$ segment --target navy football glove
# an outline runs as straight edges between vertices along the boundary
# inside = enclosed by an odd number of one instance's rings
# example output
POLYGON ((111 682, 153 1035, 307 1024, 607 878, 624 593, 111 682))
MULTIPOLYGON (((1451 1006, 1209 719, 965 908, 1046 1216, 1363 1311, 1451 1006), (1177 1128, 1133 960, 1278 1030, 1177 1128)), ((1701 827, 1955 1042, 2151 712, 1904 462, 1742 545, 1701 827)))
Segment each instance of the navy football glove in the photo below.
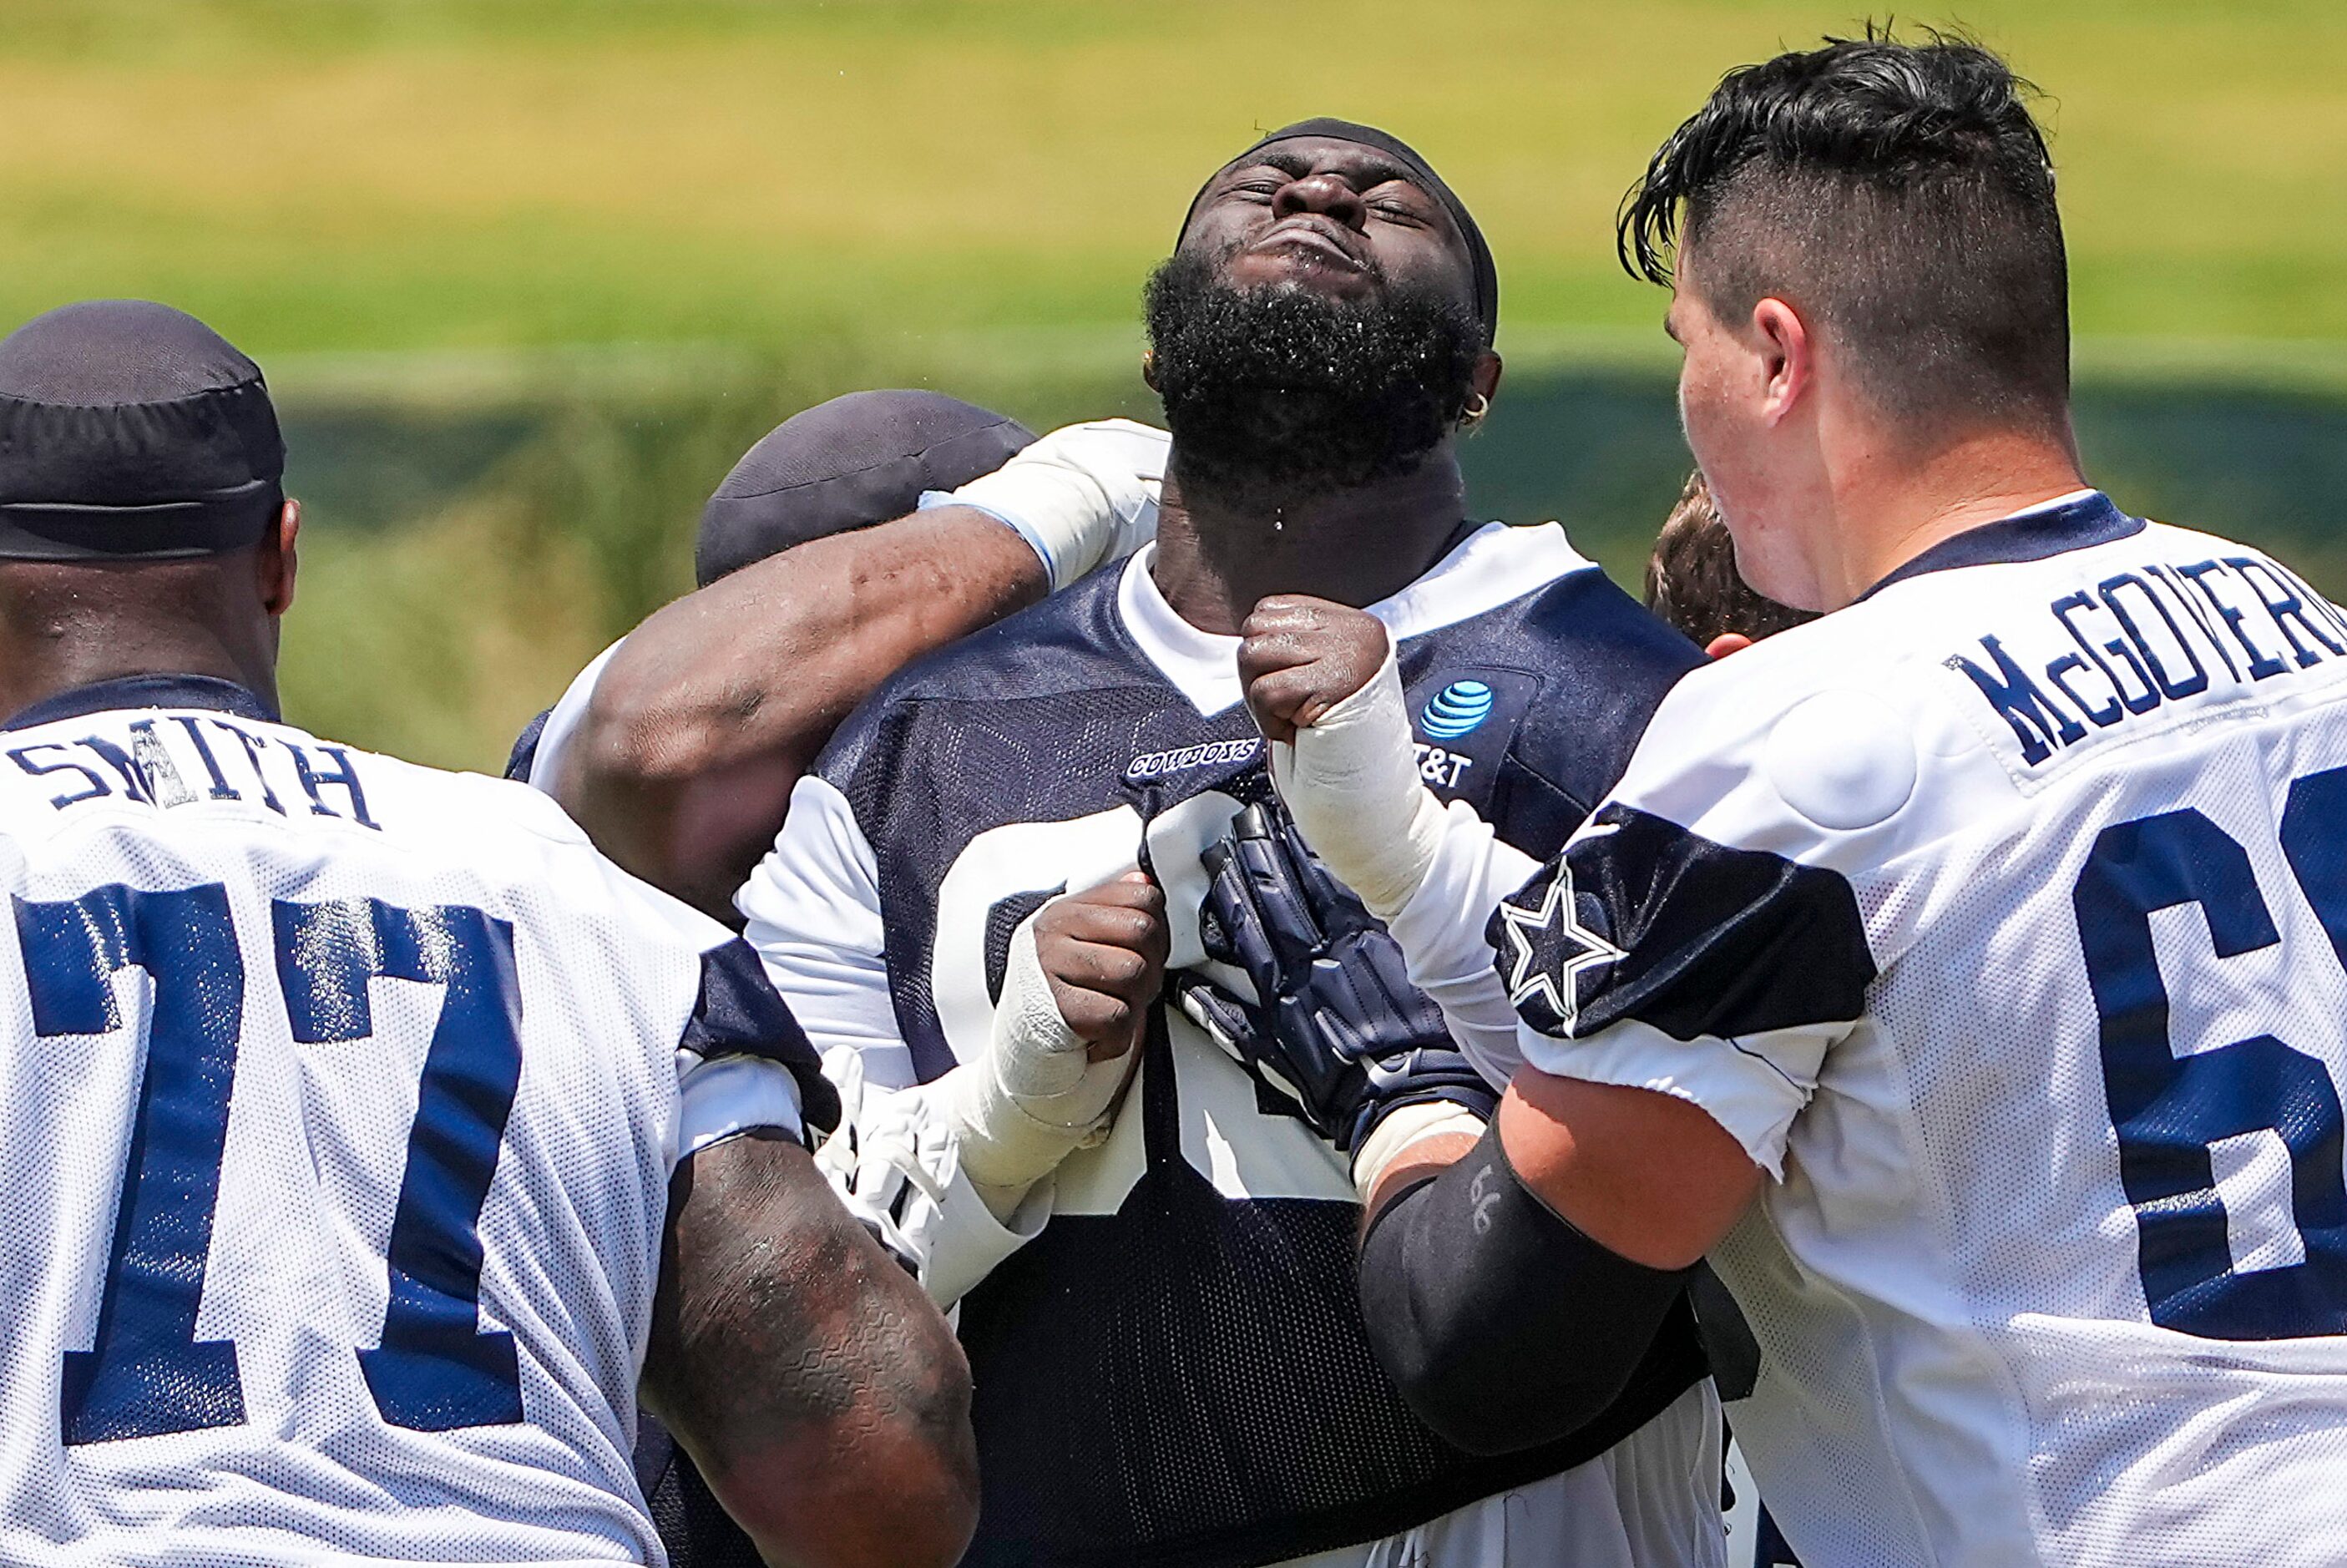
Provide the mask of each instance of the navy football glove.
POLYGON ((1489 1120, 1498 1096, 1457 1048, 1434 1001, 1409 983, 1401 950, 1356 897, 1333 877, 1305 845, 1284 809, 1276 801, 1243 810, 1223 838, 1201 854, 1210 886, 1201 920, 1206 954, 1245 972, 1261 1001, 1249 1004, 1194 972, 1168 977, 1183 1010, 1265 1084, 1295 1102, 1302 1119, 1345 1152, 1354 1152, 1385 1114, 1401 1106, 1440 1100, 1457 1103, 1489 1120))

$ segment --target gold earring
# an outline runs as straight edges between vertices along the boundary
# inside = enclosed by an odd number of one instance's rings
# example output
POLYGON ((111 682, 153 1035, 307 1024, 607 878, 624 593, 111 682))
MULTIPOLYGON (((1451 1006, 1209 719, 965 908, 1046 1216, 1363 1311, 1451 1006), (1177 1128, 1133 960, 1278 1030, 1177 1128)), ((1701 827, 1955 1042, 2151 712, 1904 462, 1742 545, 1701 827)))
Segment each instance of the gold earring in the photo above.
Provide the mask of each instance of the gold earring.
POLYGON ((1488 415, 1491 405, 1488 396, 1480 391, 1472 393, 1471 402, 1460 416, 1460 424, 1462 429, 1471 429, 1480 424, 1488 415))

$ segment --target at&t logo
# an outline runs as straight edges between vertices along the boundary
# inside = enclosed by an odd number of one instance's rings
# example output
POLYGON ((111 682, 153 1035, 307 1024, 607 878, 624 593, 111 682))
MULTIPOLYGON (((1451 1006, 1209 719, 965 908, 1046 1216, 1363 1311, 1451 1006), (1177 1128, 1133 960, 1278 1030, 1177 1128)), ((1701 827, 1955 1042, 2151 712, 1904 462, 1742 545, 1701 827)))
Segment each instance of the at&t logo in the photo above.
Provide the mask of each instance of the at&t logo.
POLYGON ((1491 713, 1495 699, 1493 690, 1483 682, 1465 678, 1448 684, 1429 702, 1419 715, 1419 724, 1425 733, 1435 740, 1447 741, 1463 737, 1480 727, 1491 713))

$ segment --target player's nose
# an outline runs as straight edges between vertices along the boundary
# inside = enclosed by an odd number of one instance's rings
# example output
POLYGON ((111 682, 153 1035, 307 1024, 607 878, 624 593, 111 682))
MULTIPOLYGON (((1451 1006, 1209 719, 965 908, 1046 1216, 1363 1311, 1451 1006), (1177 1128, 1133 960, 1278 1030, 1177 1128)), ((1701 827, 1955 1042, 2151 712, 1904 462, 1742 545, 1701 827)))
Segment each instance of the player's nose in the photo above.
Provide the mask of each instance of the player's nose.
POLYGON ((1319 171, 1291 179, 1274 194, 1272 207, 1275 221, 1305 213, 1320 214, 1354 230, 1362 230, 1366 223, 1366 206, 1359 193, 1339 175, 1327 171, 1319 171))

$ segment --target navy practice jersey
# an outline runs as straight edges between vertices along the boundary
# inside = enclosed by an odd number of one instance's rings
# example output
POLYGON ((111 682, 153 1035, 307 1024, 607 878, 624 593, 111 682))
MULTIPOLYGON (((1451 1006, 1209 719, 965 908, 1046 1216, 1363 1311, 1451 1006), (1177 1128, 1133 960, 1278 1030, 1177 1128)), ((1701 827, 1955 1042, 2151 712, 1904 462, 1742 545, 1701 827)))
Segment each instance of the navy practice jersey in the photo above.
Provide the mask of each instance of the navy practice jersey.
MULTIPOLYGON (((960 1327, 975 1369, 984 1507, 972 1564, 1257 1563, 1382 1536, 1583 1460, 1634 1430, 1700 1377, 1700 1358, 1682 1313, 1616 1410, 1577 1441, 1502 1459, 1474 1459, 1446 1447, 1410 1415, 1372 1358, 1358 1316, 1352 1252, 1358 1211, 1344 1162, 1174 1009, 1153 1017, 1136 1083, 1105 1143, 1073 1153, 1058 1172, 1048 1225, 962 1300, 960 1327)), ((985 1050, 1012 936, 1048 898, 1144 866, 1167 893, 1174 968, 1198 967, 1241 990, 1245 978, 1207 964, 1200 943, 1201 850, 1268 786, 1262 740, 1241 700, 1233 641, 1181 621, 1153 588, 1146 552, 901 673, 850 720, 796 794, 777 848, 741 896, 748 933, 835 1073, 850 1052, 880 1085, 928 1081, 985 1050)), ((1490 525, 1376 611, 1393 632, 1419 733, 1419 775, 1443 797, 1469 802, 1532 855, 1557 849, 1616 776, 1660 697, 1700 656, 1572 551, 1560 528, 1490 525)))
POLYGON ((628 1459, 671 1173, 684 1154, 744 1127, 799 1130, 801 1090, 826 1121, 835 1097, 753 953, 718 925, 612 867, 552 804, 528 789, 319 742, 222 681, 161 677, 104 682, 19 713, 0 734, 0 876, 13 916, 0 940, 0 1560, 13 1563, 646 1563, 660 1547, 628 1459))

